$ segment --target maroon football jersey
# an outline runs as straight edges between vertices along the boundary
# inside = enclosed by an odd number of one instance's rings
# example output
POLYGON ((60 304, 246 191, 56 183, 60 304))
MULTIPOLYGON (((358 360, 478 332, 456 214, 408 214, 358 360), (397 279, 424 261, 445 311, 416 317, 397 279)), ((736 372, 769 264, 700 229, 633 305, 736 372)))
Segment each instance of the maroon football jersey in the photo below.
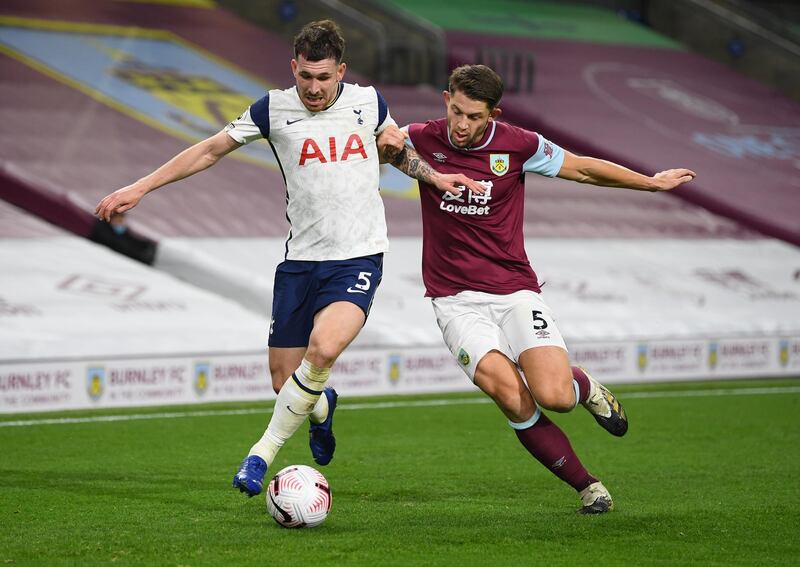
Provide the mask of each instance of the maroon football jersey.
POLYGON ((461 173, 484 184, 487 188, 486 195, 476 195, 464 190, 459 196, 443 192, 423 182, 419 182, 423 225, 423 250, 422 271, 428 297, 448 296, 467 290, 506 295, 521 290, 540 291, 539 283, 525 252, 523 232, 524 202, 524 165, 539 149, 540 137, 535 133, 504 123, 491 120, 481 140, 469 149, 458 149, 449 142, 446 118, 421 124, 411 124, 408 128, 410 140, 417 152, 438 171, 444 173, 461 173))

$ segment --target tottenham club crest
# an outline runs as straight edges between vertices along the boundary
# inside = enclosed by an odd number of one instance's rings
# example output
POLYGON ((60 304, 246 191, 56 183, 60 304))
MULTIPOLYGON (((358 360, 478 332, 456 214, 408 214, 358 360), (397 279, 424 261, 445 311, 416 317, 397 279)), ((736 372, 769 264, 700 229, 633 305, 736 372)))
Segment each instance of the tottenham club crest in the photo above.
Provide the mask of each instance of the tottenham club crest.
POLYGON ((490 168, 493 173, 498 176, 504 175, 508 172, 509 168, 509 154, 490 154, 489 160, 490 162, 490 168))

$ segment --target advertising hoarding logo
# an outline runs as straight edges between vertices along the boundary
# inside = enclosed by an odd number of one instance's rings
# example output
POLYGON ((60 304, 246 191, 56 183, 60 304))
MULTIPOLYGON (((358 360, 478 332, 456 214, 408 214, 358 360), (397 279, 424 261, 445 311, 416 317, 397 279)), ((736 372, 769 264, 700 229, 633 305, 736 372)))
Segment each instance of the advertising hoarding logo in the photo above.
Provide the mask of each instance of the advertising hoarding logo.
POLYGON ((648 344, 639 344, 637 348, 637 365, 638 369, 642 372, 646 369, 648 361, 648 344))
POLYGON ((90 398, 95 401, 99 400, 103 395, 105 387, 105 367, 89 367, 87 370, 87 390, 90 398))
POLYGON ((389 381, 392 383, 396 383, 400 380, 401 374, 401 370, 402 356, 398 354, 389 354, 388 358, 389 368, 389 381))
POLYGON ((210 365, 208 362, 197 362, 194 366, 194 378, 193 382, 195 391, 199 395, 203 395, 207 390, 209 385, 210 365))
POLYGON ((719 358, 718 354, 719 346, 717 342, 711 342, 708 346, 709 351, 708 354, 708 365, 710 369, 715 369, 718 363, 719 358))
POLYGON ((790 355, 790 345, 789 340, 781 339, 779 342, 779 360, 781 367, 787 367, 789 363, 790 355))

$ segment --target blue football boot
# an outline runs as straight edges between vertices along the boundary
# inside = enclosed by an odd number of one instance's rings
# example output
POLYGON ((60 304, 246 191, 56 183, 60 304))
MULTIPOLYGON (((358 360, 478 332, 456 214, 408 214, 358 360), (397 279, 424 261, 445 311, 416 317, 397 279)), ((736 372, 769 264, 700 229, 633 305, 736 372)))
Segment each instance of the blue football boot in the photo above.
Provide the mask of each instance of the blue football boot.
POLYGON ((336 445, 335 437, 332 428, 333 415, 337 404, 338 395, 333 388, 326 387, 323 392, 327 399, 329 408, 327 418, 322 422, 318 424, 311 423, 309 431, 309 444, 314 461, 319 465, 325 466, 332 460, 336 445))
POLYGON ((233 487, 238 489, 250 497, 261 494, 263 486, 263 480, 268 468, 267 463, 260 457, 256 455, 250 455, 244 459, 238 471, 233 479, 233 487))

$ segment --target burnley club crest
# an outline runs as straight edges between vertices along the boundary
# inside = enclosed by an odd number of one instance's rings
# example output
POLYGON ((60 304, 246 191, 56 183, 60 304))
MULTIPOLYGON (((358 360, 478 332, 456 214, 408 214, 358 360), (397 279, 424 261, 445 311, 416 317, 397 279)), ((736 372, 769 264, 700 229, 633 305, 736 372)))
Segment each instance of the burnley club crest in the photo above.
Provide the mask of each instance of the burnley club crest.
POLYGON ((509 154, 490 154, 490 159, 489 157, 491 171, 496 175, 499 176, 505 175, 509 169, 509 154))

